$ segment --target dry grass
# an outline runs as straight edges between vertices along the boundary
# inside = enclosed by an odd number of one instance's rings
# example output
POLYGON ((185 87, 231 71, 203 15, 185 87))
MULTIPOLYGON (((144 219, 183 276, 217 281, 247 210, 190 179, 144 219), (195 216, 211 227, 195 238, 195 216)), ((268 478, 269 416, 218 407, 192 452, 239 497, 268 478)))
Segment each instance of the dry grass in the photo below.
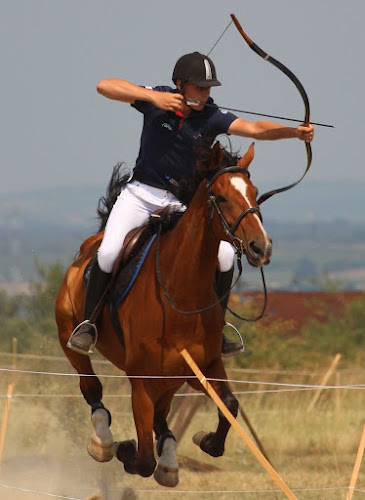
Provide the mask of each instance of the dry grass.
MULTIPOLYGON (((179 444, 178 453, 218 468, 215 472, 193 471, 183 465, 180 471, 180 484, 173 490, 159 486, 152 478, 144 479, 126 474, 121 464, 115 460, 107 464, 98 464, 87 455, 86 448, 90 431, 90 412, 83 399, 78 397, 78 379, 74 378, 40 375, 18 374, 10 410, 2 465, 0 469, 0 484, 7 484, 26 489, 85 500, 93 495, 101 500, 120 500, 124 498, 171 499, 202 499, 207 498, 227 500, 243 499, 268 500, 286 498, 273 480, 257 461, 236 433, 231 429, 227 440, 225 456, 214 460, 192 444, 191 436, 202 429, 213 430, 217 422, 216 409, 211 401, 203 398, 200 407, 179 444)), ((258 392, 240 395, 240 400, 267 453, 275 468, 300 499, 345 499, 364 423, 365 392, 361 390, 335 389, 324 392, 317 405, 310 413, 307 408, 314 391, 274 392, 258 392)), ((118 379, 104 379, 105 403, 113 415, 112 431, 116 440, 129 439, 136 436, 128 397, 122 398, 111 395, 129 393, 129 383, 118 379)), ((258 380, 262 385, 232 383, 234 391, 276 389, 274 383, 315 384, 321 379, 322 374, 258 373, 232 371, 230 375, 237 380, 258 380), (264 380, 274 385, 263 385, 264 380)), ((0 486, 0 498, 11 500, 33 500, 47 497, 36 493, 7 490, 0 486)), ((364 379, 364 370, 340 372, 340 385, 361 384, 364 379)), ((62 372, 70 371, 65 361, 44 361, 41 368, 45 371, 62 372)), ((0 382, 0 394, 5 395, 13 375, 3 372, 0 382)), ((18 360, 18 369, 35 369, 34 361, 24 358, 18 360)), ((357 482, 357 488, 365 490, 365 458, 357 482)), ((118 374, 111 366, 96 365, 97 372, 118 374)), ((11 360, 0 356, 1 367, 10 366, 11 360)), ((0 415, 3 415, 5 397, 0 399, 0 415)), ((360 499, 364 493, 355 492, 353 500, 360 499)), ((247 430, 241 416, 238 421, 247 430)))

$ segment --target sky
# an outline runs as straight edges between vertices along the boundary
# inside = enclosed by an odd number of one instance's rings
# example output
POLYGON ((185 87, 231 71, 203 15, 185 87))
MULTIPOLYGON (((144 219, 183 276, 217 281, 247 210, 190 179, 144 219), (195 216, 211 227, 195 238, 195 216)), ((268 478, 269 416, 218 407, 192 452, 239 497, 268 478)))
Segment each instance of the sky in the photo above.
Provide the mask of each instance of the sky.
MULTIPOLYGON (((172 69, 179 56, 196 50, 207 54, 230 21, 230 12, 235 14, 250 37, 267 52, 290 68, 300 79, 309 96, 312 120, 336 125, 335 129, 317 127, 313 144, 313 164, 305 182, 354 180, 365 182, 364 155, 364 32, 365 2, 358 0, 308 0, 304 2, 289 0, 222 1, 212 0, 157 1, 67 0, 0 0, 1 91, 0 96, 0 195, 47 187, 89 184, 99 184, 104 191, 114 165, 122 160, 132 169, 138 150, 142 116, 127 104, 106 99, 96 92, 97 81, 115 76, 142 85, 171 84, 172 69)), ((252 52, 232 24, 211 54, 223 87, 213 89, 212 96, 219 105, 303 119, 304 107, 299 92, 285 75, 252 52)), ((272 187, 293 182, 301 175, 306 165, 305 145, 296 139, 274 142, 256 141, 256 156, 252 167, 254 184, 273 183, 272 187)), ((249 139, 235 138, 232 145, 243 153, 250 143, 249 139)), ((260 119, 247 115, 238 115, 246 119, 260 119)))

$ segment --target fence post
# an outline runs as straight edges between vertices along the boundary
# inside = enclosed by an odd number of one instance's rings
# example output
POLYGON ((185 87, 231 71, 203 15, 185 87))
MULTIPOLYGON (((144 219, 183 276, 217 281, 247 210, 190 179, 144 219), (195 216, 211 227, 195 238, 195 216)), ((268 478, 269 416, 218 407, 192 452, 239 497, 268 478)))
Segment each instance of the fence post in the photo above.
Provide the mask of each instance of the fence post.
POLYGON ((183 349, 180 353, 195 374, 202 385, 208 394, 213 400, 224 415, 237 432, 242 439, 261 464, 271 476, 290 500, 297 500, 297 498, 287 485, 272 466, 263 455, 243 429, 229 410, 200 370, 186 349, 183 349))
POLYGON ((8 418, 10 407, 13 390, 14 384, 9 384, 5 404, 0 434, 0 466, 1 468, 2 461, 2 457, 4 445, 7 426, 8 418))
MULTIPOLYGON (((3 415, 2 423, 0 433, 0 468, 1 466, 5 439, 8 419, 13 391, 15 382, 15 375, 13 375, 13 382, 8 385, 7 395, 4 408, 3 415)), ((12 346, 13 350, 13 354, 12 367, 14 369, 16 368, 17 354, 17 338, 13 338, 12 346)))
POLYGON ((312 410, 315 404, 319 398, 323 390, 324 385, 326 384, 328 380, 335 368, 337 364, 341 357, 341 353, 337 353, 328 371, 327 371, 320 384, 321 387, 318 388, 315 393, 312 400, 309 405, 307 409, 308 412, 312 410))
POLYGON ((351 479, 350 481, 349 490, 347 494, 346 500, 351 500, 353 495, 356 482, 360 467, 365 446, 365 423, 357 454, 351 479))

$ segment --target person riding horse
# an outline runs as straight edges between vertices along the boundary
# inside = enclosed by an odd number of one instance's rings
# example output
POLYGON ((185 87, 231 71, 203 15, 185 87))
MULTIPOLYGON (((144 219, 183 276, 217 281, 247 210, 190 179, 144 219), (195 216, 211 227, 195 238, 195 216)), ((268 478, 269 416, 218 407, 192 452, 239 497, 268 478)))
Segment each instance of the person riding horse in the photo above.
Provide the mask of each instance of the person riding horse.
MULTIPOLYGON (((113 267, 128 232, 147 221, 151 213, 168 205, 184 210, 185 206, 174 194, 176 184, 193 175, 199 147, 204 143, 212 144, 218 134, 228 134, 262 140, 273 140, 289 138, 297 138, 307 142, 312 142, 314 132, 313 125, 290 127, 267 121, 246 121, 229 112, 219 110, 210 96, 211 87, 220 86, 213 61, 209 57, 194 51, 179 58, 174 68, 172 78, 176 88, 168 86, 145 87, 136 85, 128 81, 114 78, 101 80, 97 86, 97 91, 106 98, 129 103, 144 116, 139 153, 131 179, 121 192, 110 214, 102 241, 92 265, 86 292, 84 321, 75 328, 67 344, 70 349, 88 355, 97 337, 96 320, 90 320, 109 283, 113 267)), ((223 315, 226 308, 233 275, 234 249, 227 241, 221 241, 218 254, 218 267, 216 281, 216 291, 222 301, 223 315)), ((243 344, 231 340, 222 334, 222 354, 226 356, 240 352, 243 344)))

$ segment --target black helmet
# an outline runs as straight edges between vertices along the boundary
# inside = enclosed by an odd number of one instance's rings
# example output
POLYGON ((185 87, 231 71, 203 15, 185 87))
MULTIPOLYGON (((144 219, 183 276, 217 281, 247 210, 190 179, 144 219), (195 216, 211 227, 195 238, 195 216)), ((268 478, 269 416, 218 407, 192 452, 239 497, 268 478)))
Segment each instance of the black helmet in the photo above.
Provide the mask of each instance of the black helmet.
POLYGON ((177 79, 181 79, 184 82, 190 82, 200 87, 206 87, 219 86, 222 84, 217 80, 216 73, 214 64, 210 58, 198 52, 194 52, 185 55, 179 58, 174 68, 172 78, 173 82, 176 84, 177 79))

